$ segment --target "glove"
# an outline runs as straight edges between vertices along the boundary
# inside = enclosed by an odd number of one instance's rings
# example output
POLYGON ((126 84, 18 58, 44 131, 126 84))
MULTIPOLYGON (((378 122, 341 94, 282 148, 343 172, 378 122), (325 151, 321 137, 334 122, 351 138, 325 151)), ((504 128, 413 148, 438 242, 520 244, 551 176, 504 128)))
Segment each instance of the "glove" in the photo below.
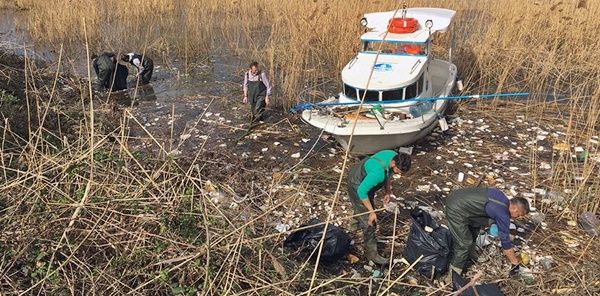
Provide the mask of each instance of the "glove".
POLYGON ((511 270, 509 272, 509 276, 511 277, 519 275, 521 266, 522 265, 518 264, 516 265, 512 265, 511 270))

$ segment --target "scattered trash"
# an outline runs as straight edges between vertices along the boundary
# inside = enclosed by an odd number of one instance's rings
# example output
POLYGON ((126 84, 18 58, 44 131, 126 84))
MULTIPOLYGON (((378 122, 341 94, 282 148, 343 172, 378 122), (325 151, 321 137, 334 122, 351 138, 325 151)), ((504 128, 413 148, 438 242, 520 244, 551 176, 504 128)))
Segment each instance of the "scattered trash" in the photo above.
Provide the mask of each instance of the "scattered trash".
POLYGON ((484 233, 479 234, 476 239, 476 246, 480 248, 481 249, 483 249, 489 245, 492 244, 493 237, 489 234, 484 232, 484 233))
POLYGON ((569 145, 565 143, 558 143, 560 144, 556 144, 553 146, 553 150, 564 151, 569 151, 569 145))
POLYGON ((347 259, 351 265, 352 264, 359 262, 359 258, 356 256, 352 254, 347 254, 347 259))
POLYGON ((559 192, 555 191, 551 191, 546 193, 546 198, 556 203, 562 203, 564 200, 564 198, 559 192))
POLYGON ((492 235, 494 237, 498 237, 498 228, 496 224, 492 224, 489 231, 490 235, 492 235))
POLYGON ((293 154, 290 156, 293 158, 299 158, 300 156, 300 152, 298 152, 293 154))
POLYGON ((598 219, 593 213, 589 212, 586 211, 579 216, 578 221, 579 224, 589 235, 596 236, 600 235, 600 223, 598 219))
POLYGON ((540 257, 538 263, 546 270, 548 270, 552 268, 553 258, 550 256, 543 256, 545 257, 540 257))
POLYGON ((578 161, 581 162, 585 162, 586 158, 587 160, 588 155, 587 151, 582 151, 578 156, 578 161))
POLYGON ((415 286, 419 284, 417 279, 416 278, 411 276, 407 276, 408 281, 411 285, 415 286))
POLYGON ((389 202, 388 204, 384 204, 384 209, 388 212, 393 213, 398 212, 398 207, 396 203, 394 202, 389 202))
POLYGON ((280 222, 278 222, 278 224, 276 226, 276 230, 277 230, 281 233, 288 231, 290 228, 291 227, 287 224, 284 224, 280 222))
POLYGON ((369 265, 365 265, 362 267, 366 270, 365 271, 371 272, 373 271, 373 267, 369 265))
POLYGON ((563 242, 568 245, 567 246, 571 248, 579 246, 579 244, 576 240, 564 237, 563 238, 563 242))
POLYGON ((456 180, 460 183, 461 182, 463 182, 464 178, 464 173, 460 172, 458 175, 458 179, 456 180))
POLYGON ((530 261, 530 257, 527 253, 523 252, 521 252, 520 255, 521 261, 523 265, 529 265, 530 261))
POLYGON ((373 270, 372 276, 373 278, 377 278, 381 277, 382 274, 381 273, 379 270, 373 270))
POLYGON ((542 223, 545 219, 545 215, 540 213, 531 213, 532 220, 533 224, 538 225, 542 223))
POLYGON ((518 279, 528 285, 531 285, 535 283, 535 277, 531 271, 531 270, 525 267, 521 266, 520 266, 518 275, 518 279))
POLYGON ((204 189, 208 191, 216 191, 216 189, 210 180, 209 180, 205 182, 204 189))
POLYGON ((417 187, 417 191, 424 192, 428 193, 429 192, 431 188, 430 185, 418 185, 417 187))

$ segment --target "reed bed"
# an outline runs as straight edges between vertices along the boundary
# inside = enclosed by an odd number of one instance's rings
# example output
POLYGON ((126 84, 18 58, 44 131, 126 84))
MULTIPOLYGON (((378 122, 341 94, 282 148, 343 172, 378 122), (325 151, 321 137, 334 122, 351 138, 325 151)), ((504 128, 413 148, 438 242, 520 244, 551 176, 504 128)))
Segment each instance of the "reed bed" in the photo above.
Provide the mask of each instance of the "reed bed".
MULTIPOLYGON (((267 173, 247 170, 224 174, 221 162, 243 163, 229 153, 201 150, 183 162, 161 146, 157 154, 133 149, 131 143, 141 139, 129 137, 128 128, 138 123, 127 113, 105 120, 89 103, 86 84, 73 85, 78 91, 73 101, 79 110, 69 115, 55 109, 51 99, 56 94, 52 87, 41 87, 30 60, 24 70, 31 119, 20 127, 28 131, 24 137, 10 121, 1 122, 2 222, 0 281, 4 294, 72 294, 101 295, 112 294, 257 295, 344 294, 349 281, 357 291, 385 290, 394 279, 374 284, 370 279, 351 279, 348 273, 332 279, 326 267, 314 276, 310 261, 297 263, 282 259, 281 236, 271 230, 267 216, 283 209, 297 206, 306 198, 327 199, 309 189, 323 178, 296 180, 298 186, 291 192, 274 192, 275 185, 291 182, 292 174, 284 174, 260 194, 261 201, 250 201, 242 211, 253 213, 245 220, 217 205, 214 199, 222 198, 208 181, 247 187, 247 180, 271 178, 267 173), (265 213, 256 208, 266 200, 275 201, 265 213), (309 278, 317 280, 307 293, 309 278)), ((302 0, 298 1, 239 0, 65 1, 1 1, 29 11, 27 20, 17 25, 38 42, 51 44, 84 43, 84 23, 92 51, 142 51, 157 56, 177 56, 193 62, 209 60, 214 51, 230 51, 246 60, 257 60, 264 64, 276 84, 278 98, 283 109, 300 102, 299 93, 318 84, 336 85, 341 69, 358 48, 357 36, 362 32, 358 22, 362 13, 395 9, 401 4, 385 1, 302 0)), ((508 3, 489 0, 466 1, 426 1, 427 5, 458 10, 453 36, 456 50, 453 56, 470 93, 529 91, 533 94, 527 100, 478 102, 475 108, 500 120, 517 112, 532 120, 565 127, 567 132, 551 141, 582 147, 591 154, 599 154, 590 141, 599 134, 600 100, 599 40, 589 33, 599 30, 599 1, 514 1, 508 3), (548 95, 569 99, 567 103, 546 102, 548 95)), ((557 212, 572 219, 582 210, 598 211, 600 187, 597 164, 589 157, 581 164, 571 157, 555 156, 550 180, 537 175, 540 152, 534 147, 526 152, 531 162, 532 184, 570 192, 566 201, 571 211, 557 212)), ((576 284, 578 277, 597 275, 593 269, 568 276, 576 284)), ((308 99, 318 99, 330 93, 322 86, 308 99)), ((438 36, 435 43, 451 42, 449 36, 438 36)), ((154 144, 158 142, 150 132, 143 137, 154 144)), ((407 1, 410 7, 424 5, 423 1, 407 1)), ((542 211, 556 211, 541 204, 542 211)))

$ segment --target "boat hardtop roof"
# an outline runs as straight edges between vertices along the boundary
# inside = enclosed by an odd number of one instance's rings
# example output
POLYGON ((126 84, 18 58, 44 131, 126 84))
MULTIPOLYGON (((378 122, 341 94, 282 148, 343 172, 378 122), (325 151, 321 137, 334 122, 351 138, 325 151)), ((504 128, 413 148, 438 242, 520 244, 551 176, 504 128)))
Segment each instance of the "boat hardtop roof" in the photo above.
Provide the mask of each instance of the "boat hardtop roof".
POLYGON ((377 55, 360 53, 352 63, 352 66, 345 67, 342 71, 342 79, 345 84, 360 89, 368 88, 373 91, 397 89, 412 84, 419 78, 423 68, 427 62, 427 56, 406 56, 398 57, 390 55, 380 55, 374 69, 369 81, 369 76, 364 73, 370 73, 377 55))
POLYGON ((369 13, 364 15, 367 22, 367 27, 372 30, 367 32, 361 36, 361 41, 381 41, 384 37, 387 42, 393 42, 422 43, 426 42, 429 37, 429 31, 425 26, 426 21, 431 20, 432 22, 431 32, 446 32, 456 11, 442 8, 431 8, 420 7, 416 8, 406 8, 406 18, 415 18, 418 22, 418 30, 412 33, 403 34, 389 33, 385 36, 389 22, 394 16, 398 18, 402 17, 403 11, 402 9, 384 12, 369 13))

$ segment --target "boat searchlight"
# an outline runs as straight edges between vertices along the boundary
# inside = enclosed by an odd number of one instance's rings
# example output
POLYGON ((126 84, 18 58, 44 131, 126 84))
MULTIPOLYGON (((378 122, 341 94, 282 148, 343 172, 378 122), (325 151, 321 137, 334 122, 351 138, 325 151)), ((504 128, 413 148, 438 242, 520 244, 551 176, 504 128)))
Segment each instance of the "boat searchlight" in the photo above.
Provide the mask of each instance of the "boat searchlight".
POLYGON ((363 17, 360 21, 360 23, 361 25, 366 27, 368 23, 367 19, 363 17))
POLYGON ((433 21, 432 20, 428 20, 425 22, 425 26, 427 29, 431 29, 433 25, 433 21))

